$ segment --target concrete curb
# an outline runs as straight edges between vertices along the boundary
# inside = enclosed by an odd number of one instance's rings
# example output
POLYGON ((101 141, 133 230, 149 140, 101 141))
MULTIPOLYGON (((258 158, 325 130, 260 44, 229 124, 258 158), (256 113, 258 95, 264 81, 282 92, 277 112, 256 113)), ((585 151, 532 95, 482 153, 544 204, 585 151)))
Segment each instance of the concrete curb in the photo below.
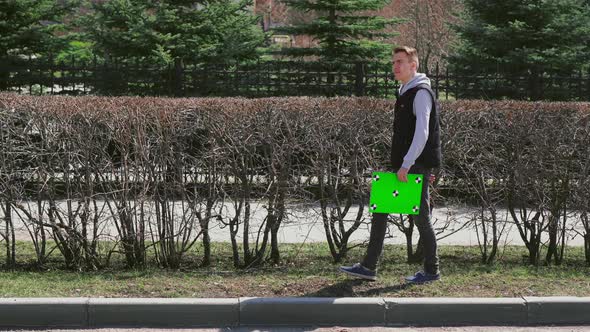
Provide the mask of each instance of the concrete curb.
POLYGON ((240 324, 245 326, 260 325, 270 326, 277 325, 311 325, 332 326, 336 325, 343 326, 366 326, 385 325, 385 301, 380 298, 240 298, 240 324))
POLYGON ((434 326, 461 325, 527 325, 527 307, 525 301, 521 298, 396 298, 386 298, 387 310, 386 325, 417 326, 415 325, 434 326))
POLYGON ((146 298, 126 299, 120 298, 106 299, 89 299, 88 316, 88 327, 137 327, 141 326, 158 327, 227 326, 237 326, 239 322, 239 299, 193 299, 183 298, 179 299, 159 298, 154 299, 146 298))
POLYGON ((516 298, 301 298, 268 298, 182 299, 142 298, 129 299, 123 298, 108 299, 100 298, 0 298, 0 328, 42 328, 163 327, 188 327, 267 326, 447 326, 474 325, 500 325, 519 326, 534 325, 583 324, 590 325, 590 297, 538 297, 516 298))
POLYGON ((527 302, 528 314, 528 323, 533 325, 546 324, 580 324, 585 325, 590 324, 590 297, 526 297, 523 299, 527 302))
POLYGON ((88 298, 4 298, 0 300, 0 327, 52 327, 75 328, 87 326, 88 312, 88 298))

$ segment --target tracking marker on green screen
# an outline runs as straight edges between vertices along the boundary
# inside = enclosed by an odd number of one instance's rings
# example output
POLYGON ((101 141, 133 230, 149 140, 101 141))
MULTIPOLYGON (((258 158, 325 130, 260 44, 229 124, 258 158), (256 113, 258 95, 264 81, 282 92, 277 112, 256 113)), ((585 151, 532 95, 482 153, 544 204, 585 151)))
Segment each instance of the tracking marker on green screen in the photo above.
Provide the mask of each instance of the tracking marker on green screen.
POLYGON ((408 174, 408 181, 404 182, 398 181, 396 173, 384 172, 373 172, 369 206, 369 212, 374 213, 402 214, 415 215, 419 214, 422 189, 423 183, 423 175, 419 174, 408 174))

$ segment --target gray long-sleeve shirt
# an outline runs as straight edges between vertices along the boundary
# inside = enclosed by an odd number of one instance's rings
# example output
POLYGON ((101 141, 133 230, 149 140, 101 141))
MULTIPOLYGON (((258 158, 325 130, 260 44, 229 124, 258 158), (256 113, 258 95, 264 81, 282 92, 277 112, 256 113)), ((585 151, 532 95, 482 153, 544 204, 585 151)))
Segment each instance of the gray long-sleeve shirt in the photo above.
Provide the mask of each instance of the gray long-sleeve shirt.
MULTIPOLYGON (((402 165, 402 167, 407 169, 411 168, 424 149, 429 135, 429 122, 432 105, 432 98, 429 92, 424 90, 419 90, 414 100, 413 112, 416 117, 416 126, 412 142, 408 152, 404 158, 402 165)), ((409 82, 401 86, 399 91, 400 97, 408 90, 420 84, 426 84, 430 87, 430 80, 425 74, 417 73, 409 82)))

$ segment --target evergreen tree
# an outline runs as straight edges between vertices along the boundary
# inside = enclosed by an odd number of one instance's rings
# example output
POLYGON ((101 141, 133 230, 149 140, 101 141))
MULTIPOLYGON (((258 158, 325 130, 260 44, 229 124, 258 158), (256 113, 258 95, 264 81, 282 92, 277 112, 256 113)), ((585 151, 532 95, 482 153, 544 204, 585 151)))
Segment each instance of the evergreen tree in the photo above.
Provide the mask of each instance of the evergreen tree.
POLYGON ((282 49, 279 53, 293 57, 313 56, 325 62, 344 63, 373 60, 389 61, 391 54, 391 46, 379 41, 396 35, 382 31, 399 22, 399 19, 389 19, 378 16, 363 14, 364 11, 378 10, 385 6, 391 0, 281 0, 291 7, 315 16, 311 22, 277 28, 273 31, 284 34, 297 35, 308 35, 318 42, 318 47, 302 48, 291 47, 282 49))
POLYGON ((66 43, 62 38, 58 37, 59 30, 63 31, 64 26, 62 23, 63 16, 71 12, 75 3, 71 1, 27 0, 4 0, 0 2, 0 57, 1 61, 7 61, 8 58, 17 58, 23 56, 31 56, 40 57, 56 51, 66 43))
POLYGON ((113 0, 104 2, 92 2, 90 13, 81 19, 81 27, 85 33, 85 39, 93 44, 95 54, 105 56, 106 58, 122 56, 123 57, 139 57, 149 55, 155 38, 150 34, 151 30, 150 26, 153 22, 153 18, 150 17, 148 1, 144 0, 113 0))
MULTIPOLYGON (((28 57, 39 58, 47 57, 57 53, 67 42, 66 38, 60 37, 59 33, 65 29, 62 20, 63 16, 71 11, 74 5, 73 1, 25 0, 1 0, 0 5, 0 62, 5 66, 16 65, 28 57)), ((8 71, 0 70, 0 91, 7 89, 9 76, 8 71)))
POLYGON ((464 23, 456 27, 461 41, 450 60, 451 67, 456 73, 463 74, 491 73, 501 76, 520 76, 529 77, 532 83, 545 73, 568 75, 590 64, 590 14, 589 5, 586 0, 464 0, 465 8, 464 23))
POLYGON ((96 52, 107 56, 143 58, 167 64, 175 63, 196 64, 207 62, 229 62, 255 58, 258 56, 258 48, 263 45, 265 35, 257 25, 258 19, 249 9, 250 0, 222 0, 207 2, 203 1, 169 0, 160 1, 146 0, 112 0, 107 2, 95 4, 93 13, 84 20, 89 40, 93 42, 96 52))

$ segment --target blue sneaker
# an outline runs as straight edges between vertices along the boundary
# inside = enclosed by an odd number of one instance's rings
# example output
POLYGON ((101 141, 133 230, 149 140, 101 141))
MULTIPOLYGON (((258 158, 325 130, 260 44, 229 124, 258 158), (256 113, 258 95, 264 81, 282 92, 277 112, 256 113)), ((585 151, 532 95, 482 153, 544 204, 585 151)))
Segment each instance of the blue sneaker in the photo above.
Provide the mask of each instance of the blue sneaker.
POLYGON ((433 274, 427 273, 420 271, 413 276, 407 277, 405 279, 408 283, 417 284, 421 284, 436 281, 441 279, 440 274, 441 273, 433 274))
POLYGON ((372 270, 368 269, 364 267, 359 263, 357 263, 352 266, 341 266, 339 269, 340 271, 352 276, 363 279, 368 280, 374 281, 377 279, 376 276, 376 272, 372 270))

